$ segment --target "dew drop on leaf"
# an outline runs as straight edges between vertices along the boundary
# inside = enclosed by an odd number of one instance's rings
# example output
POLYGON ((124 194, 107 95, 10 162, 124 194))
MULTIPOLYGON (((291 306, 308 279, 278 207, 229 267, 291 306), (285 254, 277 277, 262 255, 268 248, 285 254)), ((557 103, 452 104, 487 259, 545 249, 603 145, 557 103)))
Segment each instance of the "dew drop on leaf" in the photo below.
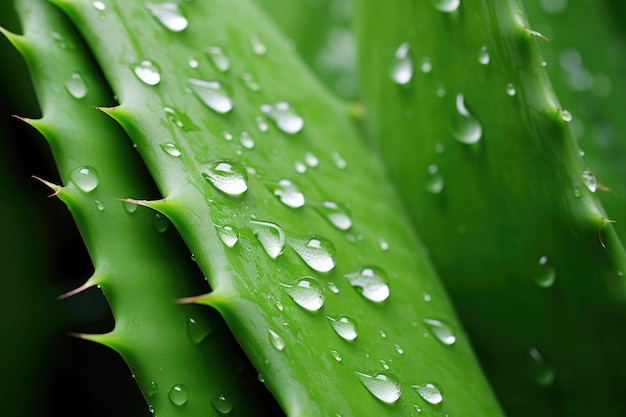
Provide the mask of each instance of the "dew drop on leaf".
POLYGON ((336 316, 327 316, 331 326, 336 333, 342 338, 348 341, 352 341, 358 337, 358 327, 356 321, 352 317, 344 315, 340 315, 336 316))
POLYGON ((232 226, 226 225, 224 226, 216 226, 219 238, 227 247, 231 248, 235 246, 238 241, 239 237, 239 233, 238 229, 232 226))
POLYGON ((166 152, 169 156, 177 157, 181 156, 181 152, 175 144, 171 143, 167 143, 165 144, 161 144, 161 147, 165 153, 166 152))
POLYGON ((570 112, 567 110, 564 109, 560 111, 561 115, 561 119, 566 122, 568 122, 572 121, 573 118, 571 112, 570 112))
POLYGON ((95 205, 98 211, 104 211, 105 207, 103 203, 99 200, 94 200, 95 205))
POLYGON ((338 169, 342 170, 346 168, 347 164, 346 160, 337 152, 331 152, 331 157, 335 165, 338 169))
POLYGON ((445 183, 443 176, 439 172, 439 167, 435 164, 430 164, 427 170, 428 174, 426 181, 426 188, 429 193, 435 194, 439 194, 443 190, 445 183))
POLYGON ((516 90, 515 86, 511 83, 508 83, 506 86, 505 91, 507 95, 512 97, 516 95, 516 90))
POLYGON ((318 272, 327 272, 333 269, 336 263, 336 250, 331 241, 326 238, 319 236, 312 236, 299 239, 290 238, 288 242, 291 247, 309 267, 318 272))
POLYGON ((528 352, 530 359, 530 375, 533 381, 538 385, 544 387, 551 385, 554 380, 554 372, 550 366, 546 361, 542 355, 535 347, 531 347, 528 352))
POLYGON ((360 381, 371 394, 381 401, 390 404, 395 403, 400 397, 402 390, 400 385, 396 378, 390 374, 382 372, 370 374, 369 373, 355 372, 355 373, 360 381))
POLYGON ((430 73, 432 70, 432 62, 430 57, 425 55, 422 59, 420 67, 421 72, 427 74, 425 73, 430 73))
POLYGON ((66 89, 71 96, 77 99, 81 99, 85 97, 88 91, 87 86, 85 82, 79 73, 73 73, 70 78, 71 79, 66 80, 64 84, 66 89))
POLYGON ((584 170, 582 174, 582 178, 585 185, 592 193, 596 192, 598 187, 598 183, 597 179, 595 175, 592 171, 588 170, 584 170))
POLYGON ((169 399, 173 404, 177 406, 181 406, 185 404, 188 400, 188 390, 186 386, 182 384, 175 384, 170 390, 168 394, 169 399))
POLYGON ((249 226, 266 253, 270 258, 275 259, 283 252, 285 244, 285 235, 282 229, 277 225, 273 223, 260 221, 250 221, 249 226))
POLYGON ((272 105, 268 104, 264 104, 260 106, 260 110, 272 119, 279 130, 289 134, 294 134, 300 132, 304 126, 304 122, 303 118, 295 113, 287 102, 281 101, 272 105))
POLYGON ((152 223, 155 230, 159 233, 164 233, 169 227, 170 223, 167 217, 159 213, 155 213, 152 219, 152 223))
POLYGON ((352 227, 352 220, 346 208, 341 206, 335 202, 331 201, 325 201, 320 204, 315 204, 314 207, 328 222, 336 228, 343 231, 348 230, 352 227))
POLYGON ((152 86, 159 84, 161 78, 160 69, 156 64, 149 60, 143 60, 138 64, 133 67, 133 71, 137 78, 145 84, 152 86))
POLYGON ((190 339, 194 344, 198 344, 204 340, 212 331, 210 324, 206 320, 201 317, 194 318, 190 316, 187 321, 187 333, 190 339))
POLYGON ((317 311, 324 305, 325 299, 324 290, 320 283, 315 278, 307 276, 288 284, 282 284, 285 291, 296 304, 305 309, 311 311, 317 311))
POLYGON ((285 343, 281 336, 279 335, 274 331, 268 328, 269 338, 270 343, 276 350, 280 351, 284 350, 285 346, 285 343))
POLYGON ((319 161, 317 157, 313 153, 309 152, 306 152, 304 156, 304 160, 306 164, 307 165, 312 168, 314 168, 318 166, 319 165, 319 161))
POLYGON ((263 42, 262 42, 258 36, 254 35, 252 35, 249 39, 250 45, 253 53, 260 56, 265 55, 267 52, 267 48, 263 42))
POLYGON ((253 149, 255 146, 255 142, 247 131, 243 131, 240 135, 239 140, 243 148, 248 149, 253 149))
POLYGON ((104 11, 106 10, 106 6, 105 3, 99 0, 94 0, 96 1, 92 1, 92 5, 96 10, 100 11, 104 11))
POLYGON ((539 271, 535 278, 535 282, 539 287, 546 288, 550 287, 554 284, 556 277, 556 273, 554 269, 550 263, 547 256, 541 256, 538 262, 540 270, 539 271))
POLYGON ((230 160, 216 160, 209 167, 202 172, 202 176, 217 189, 226 194, 233 196, 238 196, 242 194, 248 189, 247 180, 247 173, 244 167, 238 162, 230 160))
POLYGON ((387 275, 381 268, 373 266, 365 266, 343 276, 348 280, 352 286, 360 292, 362 296, 371 301, 376 302, 381 302, 387 299, 390 294, 387 275))
POLYGON ((455 11, 459 8, 461 1, 462 0, 431 0, 431 2, 436 9, 443 12, 450 13, 455 11))
POLYGON ((393 82, 400 85, 404 85, 409 83, 413 77, 414 67, 413 61, 409 53, 410 46, 408 42, 404 42, 399 45, 394 54, 394 59, 391 68, 391 78, 393 82))
POLYGON ((482 126, 470 113, 466 108, 463 94, 457 94, 456 99, 456 111, 453 119, 452 128, 453 136, 460 142, 466 144, 472 144, 478 142, 482 136, 482 126))
POLYGON ((285 205, 292 208, 298 208, 304 206, 305 202, 305 198, 302 192, 291 180, 287 179, 280 179, 277 184, 273 184, 269 185, 270 189, 277 198, 285 205))
POLYGON ((212 399, 211 402, 216 411, 222 414, 227 414, 231 412, 234 407, 233 401, 228 395, 224 394, 220 394, 220 395, 212 399))
POLYGON ((331 350, 330 353, 331 356, 334 360, 338 362, 342 362, 343 358, 342 354, 339 351, 335 350, 331 350))
POLYGON ((151 397, 157 394, 159 390, 158 384, 156 382, 152 381, 151 381, 148 386, 146 391, 149 397, 151 397))
POLYGON ((146 3, 145 6, 161 25, 173 32, 178 32, 182 31, 188 27, 188 21, 180 10, 178 4, 171 2, 165 2, 160 4, 152 3, 146 3))
POLYGON ((70 181, 76 185, 81 191, 86 192, 90 192, 94 190, 98 185, 99 181, 99 177, 98 173, 95 168, 87 166, 83 166, 75 169, 70 173, 70 181))
POLYGON ((255 92, 260 90, 260 86, 259 84, 251 73, 244 72, 241 76, 241 79, 246 87, 251 91, 255 92))
POLYGON ((227 72, 230 68, 230 59, 226 56, 221 48, 217 46, 211 46, 206 48, 206 52, 210 59, 214 67, 220 72, 227 72))
POLYGON ((164 107, 163 110, 167 118, 173 125, 186 131, 198 130, 198 127, 194 125, 190 118, 184 113, 178 111, 170 107, 164 107))
POLYGON ((327 285, 331 292, 335 293, 333 294, 337 294, 339 293, 339 289, 335 283, 331 281, 329 281, 328 280, 327 285))
POLYGON ((442 321, 429 318, 425 318, 421 320, 426 326, 429 332, 440 342, 445 345, 453 345, 456 341, 456 337, 453 333, 451 329, 444 323, 442 321))
POLYGON ((127 213, 132 214, 136 212, 139 206, 138 205, 138 204, 126 201, 123 201, 122 203, 124 208, 127 213))
POLYGON ((430 382, 419 385, 412 386, 422 398, 426 401, 431 404, 436 405, 442 402, 443 398, 441 389, 435 384, 430 382))
POLYGON ((481 65, 488 65, 490 61, 490 55, 488 51, 487 46, 484 45, 480 48, 478 56, 478 60, 481 65))
POLYGON ((210 109, 221 114, 227 113, 232 110, 233 104, 231 99, 218 81, 208 81, 191 78, 188 81, 193 92, 200 101, 210 109))

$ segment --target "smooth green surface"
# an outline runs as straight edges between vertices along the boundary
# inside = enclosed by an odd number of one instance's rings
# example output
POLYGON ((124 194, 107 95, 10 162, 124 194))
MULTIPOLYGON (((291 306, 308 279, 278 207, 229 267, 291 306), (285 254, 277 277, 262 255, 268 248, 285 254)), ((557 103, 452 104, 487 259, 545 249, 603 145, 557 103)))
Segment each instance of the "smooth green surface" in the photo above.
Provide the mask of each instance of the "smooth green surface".
POLYGON ((148 204, 166 214, 179 230, 214 291, 198 300, 217 307, 266 383, 289 416, 418 415, 459 414, 481 416, 501 415, 444 293, 407 222, 394 191, 386 181, 379 161, 363 146, 344 108, 326 93, 254 5, 245 1, 180 3, 179 10, 190 25, 180 32, 169 31, 139 2, 105 2, 97 9, 90 2, 58 1, 84 35, 120 101, 120 106, 105 110, 127 130, 165 198, 148 204), (290 240, 312 235, 325 237, 336 249, 336 266, 329 272, 319 272, 305 264, 288 244, 275 260, 267 255, 250 228, 250 220, 276 222, 290 240), (247 190, 237 197, 222 192, 204 179, 214 161, 234 161, 247 169, 247 190), (383 270, 392 295, 380 304, 367 299, 343 276, 370 264, 383 270), (304 276, 314 276, 324 294, 324 304, 317 312, 306 311, 289 298, 284 285, 304 276), (354 373, 385 373, 403 389, 395 404, 385 404, 369 392, 354 373), (273 104, 285 100, 304 121, 303 130, 288 135, 260 111, 261 104, 273 104), (194 80, 218 81, 235 107, 221 115, 193 94, 194 80), (338 230, 313 207, 327 200, 348 206, 352 225, 348 231, 338 230), (307 201, 303 207, 291 208, 280 202, 271 189, 282 179, 291 179, 302 191, 307 201), (358 337, 350 343, 334 332, 326 316, 349 315, 358 323, 358 337), (444 320, 457 340, 453 345, 443 344, 422 320, 427 319, 444 320), (433 382, 443 389, 443 403, 434 406, 419 396, 413 386, 433 382), (160 79, 157 85, 147 85, 135 73, 136 65, 150 59, 152 68, 158 68, 160 79), (239 230, 238 242, 229 248, 218 238, 218 230, 225 225, 239 230), (213 65, 205 49, 218 46, 229 60, 229 69, 213 65), (251 90, 242 79, 244 72, 250 73, 260 88, 251 90), (244 130, 254 140, 254 146, 240 140, 244 130), (253 51, 255 36, 267 49, 253 51), (166 108, 175 110, 178 120, 171 118, 166 108), (259 128, 259 121, 269 124, 266 132, 259 128), (335 283, 338 293, 332 292, 329 282, 335 283))
MULTIPOLYGON (((364 0, 357 2, 356 16, 363 90, 372 133, 394 181, 447 286, 495 390, 509 416, 597 415, 624 415, 622 385, 626 375, 622 326, 625 317, 624 252, 595 194, 586 186, 583 173, 587 168, 580 155, 567 118, 549 82, 537 44, 545 41, 526 20, 519 1, 462 0, 457 11, 447 14, 434 7, 435 1, 405 1, 376 5, 364 0), (397 86, 391 75, 397 49, 404 41, 410 45, 409 56, 414 63, 411 82, 397 86), (467 124, 466 110, 482 128, 481 138, 472 146, 455 139, 455 131, 467 124), (479 60, 482 46, 489 54, 488 64, 479 60), (459 94, 465 106, 458 111, 459 94), (433 188, 434 178, 441 182, 433 188), (425 59, 431 63, 423 69, 425 59)), ((582 34, 588 29, 575 27, 582 34)))

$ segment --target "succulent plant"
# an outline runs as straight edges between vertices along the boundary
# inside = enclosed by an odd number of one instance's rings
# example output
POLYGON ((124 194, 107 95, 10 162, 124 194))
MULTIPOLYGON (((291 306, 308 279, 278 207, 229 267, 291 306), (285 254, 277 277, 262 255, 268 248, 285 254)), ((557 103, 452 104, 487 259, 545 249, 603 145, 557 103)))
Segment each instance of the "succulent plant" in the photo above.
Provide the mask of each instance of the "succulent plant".
MULTIPOLYGON (((607 215, 597 193, 622 187, 623 122, 615 112, 585 109, 591 99, 612 110, 621 103, 619 67, 578 34, 569 43, 546 43, 582 16, 606 22, 603 10, 590 3, 528 2, 529 15, 552 32, 546 36, 528 21, 520 1, 403 0, 390 4, 354 0, 353 31, 349 25, 352 3, 340 0, 305 4, 274 0, 248 1, 13 0, 24 30, 2 31, 28 65, 42 118, 18 117, 46 138, 61 179, 37 178, 70 209, 94 267, 90 279, 59 297, 80 299, 94 286, 104 294, 116 324, 108 331, 73 331, 72 336, 113 348, 127 364, 151 412, 157 416, 271 415, 308 416, 434 415, 587 415, 590 409, 605 416, 624 414, 619 387, 626 381, 625 340, 618 331, 624 316, 624 252, 613 224, 624 205, 608 192, 607 215), (576 139, 597 121, 614 132, 615 142, 580 140, 592 157, 587 167, 576 139), (555 84, 572 107, 559 105, 540 51, 560 58, 565 77, 555 84), (580 56, 599 56, 588 70, 580 56), (276 28, 272 15, 295 44, 276 28)), ((600 42, 619 37, 608 24, 595 35, 600 42)), ((13 203, 11 217, 29 220, 13 203)))

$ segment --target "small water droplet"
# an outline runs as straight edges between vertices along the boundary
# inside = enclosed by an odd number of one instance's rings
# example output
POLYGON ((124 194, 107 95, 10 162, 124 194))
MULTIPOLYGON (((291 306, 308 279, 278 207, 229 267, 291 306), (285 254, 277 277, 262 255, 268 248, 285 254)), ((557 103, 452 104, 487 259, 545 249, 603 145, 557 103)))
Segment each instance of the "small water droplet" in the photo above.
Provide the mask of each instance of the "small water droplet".
POLYGON ((315 204, 314 207, 328 222, 338 229, 343 231, 348 230, 352 227, 352 220, 347 209, 332 201, 325 201, 320 204, 315 204))
POLYGON ((149 60, 143 60, 138 64, 133 66, 133 71, 137 78, 141 81, 147 85, 153 86, 159 84, 161 79, 160 70, 156 64, 149 60))
POLYGON ((190 339, 194 344, 198 344, 204 340, 212 331, 210 324, 204 319, 200 317, 196 318, 190 317, 187 321, 187 332, 190 339))
POLYGON ((586 170, 582 172, 582 176, 583 182, 588 189, 593 193, 597 191, 598 186, 598 182, 596 177, 594 173, 590 170, 586 170))
POLYGON ((95 205, 98 211, 104 211, 105 207, 103 203, 99 200, 94 200, 95 205))
POLYGON ((190 78, 188 81, 191 87, 191 89, 198 99, 209 108, 217 113, 224 114, 232 110, 233 104, 231 99, 218 81, 208 81, 190 78))
POLYGON ((282 312, 284 310, 284 306, 283 305, 280 301, 276 301, 275 303, 275 307, 276 307, 278 311, 282 312))
POLYGON ((332 152, 331 154, 331 158, 332 158, 335 165, 338 169, 342 170, 346 168, 347 164, 346 160, 337 152, 332 152))
POLYGON ((430 73, 432 70, 432 62, 430 57, 425 55, 422 59, 420 67, 422 73, 430 73))
POLYGON ((399 355, 403 355, 404 353, 404 351, 400 345, 396 344, 395 343, 394 347, 396 351, 399 355))
POLYGON ((164 233, 169 227, 170 223, 167 217, 159 213, 155 213, 152 219, 152 223, 155 230, 159 233, 164 233))
POLYGON ((253 92, 259 91, 261 87, 260 86, 252 74, 245 72, 241 75, 241 78, 244 84, 250 91, 255 91, 253 92))
POLYGON ((90 192, 94 190, 98 185, 99 181, 99 177, 98 173, 94 168, 87 166, 83 166, 75 169, 70 173, 70 179, 81 191, 86 192, 90 192))
POLYGON ((432 298, 430 294, 426 293, 424 293, 423 296, 423 300, 426 302, 430 302, 432 298))
POLYGON ((556 277, 556 273, 554 269, 551 265, 549 261, 547 256, 540 256, 538 263, 540 267, 540 271, 535 278, 535 282, 539 287, 546 288, 550 287, 554 284, 556 277))
POLYGON ((456 113, 454 119, 452 132, 454 137, 460 142, 466 144, 472 144, 478 142, 482 136, 482 127, 478 121, 472 116, 465 106, 464 98, 463 94, 457 94, 456 99, 456 113))
POLYGON ((230 59, 226 56, 221 48, 217 46, 211 46, 206 48, 206 51, 213 65, 217 70, 221 72, 227 72, 230 68, 230 59))
POLYGON ((184 113, 179 112, 174 109, 170 107, 164 107, 163 110, 169 122, 178 127, 186 131, 198 130, 198 127, 194 125, 190 118, 184 113))
POLYGON ((456 341, 456 337, 448 326, 442 322, 438 320, 427 318, 422 319, 423 324, 424 323, 431 334, 444 345, 453 345, 456 341))
POLYGON ((450 13, 455 11, 459 8, 461 0, 431 0, 431 2, 436 9, 443 12, 450 13))
POLYGON ((239 140, 241 145, 246 149, 253 149, 255 145, 255 142, 247 131, 243 131, 240 135, 239 140))
POLYGON ((169 390, 168 396, 171 402, 177 406, 181 406, 185 404, 188 400, 188 390, 186 386, 182 384, 176 384, 169 390))
POLYGON ((384 370, 389 370, 390 368, 389 364, 384 360, 381 360, 379 361, 384 370))
POLYGON ((335 293, 333 294, 337 294, 339 293, 339 289, 335 283, 331 281, 329 281, 328 280, 327 285, 331 292, 335 293))
POLYGON ((262 42, 258 36, 254 35, 249 37, 249 39, 252 50, 254 54, 261 56, 266 54, 267 52, 267 48, 263 42, 262 42))
POLYGON ((245 169, 242 165, 235 161, 229 160, 216 160, 209 167, 202 172, 202 176, 216 188, 226 194, 233 196, 238 196, 244 193, 247 189, 247 174, 245 169))
POLYGON ((250 221, 249 226, 267 254, 270 258, 275 259, 283 252, 285 244, 285 235, 282 229, 277 225, 272 223, 259 221, 250 221))
POLYGON ((104 2, 97 0, 96 0, 92 2, 92 6, 97 10, 100 11, 104 11, 106 10, 106 6, 104 2))
POLYGON ((512 97, 516 95, 516 90, 515 86, 511 83, 508 83, 506 86, 505 90, 507 95, 512 97))
POLYGON ((159 390, 158 384, 156 382, 152 381, 151 381, 148 386, 146 391, 147 391, 148 396, 151 397, 157 394, 159 390))
POLYGON ((359 372, 355 372, 355 373, 360 381, 367 389, 370 393, 383 402, 390 404, 395 403, 400 397, 402 389, 396 378, 387 373, 377 373, 371 374, 359 372))
POLYGON ((319 159, 312 153, 311 152, 307 152, 304 156, 305 163, 310 167, 313 168, 317 167, 319 164, 319 159))
POLYGON ((579 198, 582 197, 582 193, 580 189, 576 188, 573 189, 573 194, 575 198, 579 198))
POLYGON ((386 338, 387 336, 387 334, 383 331, 381 330, 379 333, 381 337, 382 338, 386 338))
POLYGON ((300 132, 304 125, 304 120, 292 110, 290 106, 287 102, 281 101, 273 105, 265 104, 260 106, 260 111, 268 115, 274 122, 277 128, 282 131, 289 134, 294 134, 300 132))
POLYGON ((342 354, 338 351, 336 350, 331 350, 330 353, 333 359, 338 362, 342 362, 343 358, 342 354))
POLYGON ((256 116, 255 119, 256 124, 259 131, 264 133, 268 131, 269 130, 269 126, 266 122, 264 118, 260 116, 256 116))
POLYGON ((279 200, 285 205, 292 208, 298 208, 304 206, 305 202, 305 198, 303 194, 297 186, 291 181, 287 179, 281 179, 277 184, 273 184, 268 187, 279 200))
POLYGON ((573 119, 571 112, 570 112, 567 110, 564 109, 560 111, 562 121, 569 122, 573 119))
POLYGON ((489 53, 486 45, 482 45, 480 49, 478 56, 478 60, 481 65, 488 65, 490 61, 490 55, 489 53))
POLYGON ((173 32, 178 32, 182 31, 188 27, 188 21, 184 16, 180 10, 178 4, 171 2, 165 2, 160 4, 150 3, 146 3, 145 6, 161 25, 162 25, 167 29, 173 32))
POLYGON ((238 229, 232 226, 227 225, 223 226, 216 226, 217 231, 220 239, 227 247, 231 248, 235 246, 238 241, 239 237, 239 233, 238 229))
POLYGON ((137 205, 139 204, 129 202, 127 201, 123 201, 123 206, 126 212, 127 212, 130 214, 132 214, 136 212, 139 206, 137 205))
POLYGON ((408 42, 404 42, 398 46, 394 54, 394 60, 391 69, 391 77, 393 82, 399 85, 404 85, 410 82, 413 76, 414 69, 413 66, 413 61, 409 53, 410 46, 408 42))
POLYGON ((307 168, 307 167, 302 161, 298 160, 296 160, 294 164, 294 168, 298 174, 303 174, 306 172, 307 168))
POLYGON ((379 244, 379 248, 383 251, 388 251, 389 249, 389 243, 383 238, 379 238, 378 242, 379 244))
POLYGON ((432 383, 426 383, 424 384, 412 386, 423 399, 429 403, 435 405, 440 404, 443 400, 442 391, 436 384, 432 383))
POLYGON ((167 154, 172 156, 177 157, 181 156, 181 152, 175 144, 171 143, 167 143, 165 144, 161 144, 161 147, 167 154))
POLYGON ((217 411, 221 414, 227 414, 231 412, 234 406, 232 399, 228 395, 224 394, 220 394, 220 395, 212 399, 211 402, 216 411, 217 411))
POLYGON ((291 247, 309 267, 318 272, 327 272, 333 269, 336 263, 336 250, 331 241, 326 238, 319 236, 312 236, 299 239, 290 238, 288 242, 291 247))
POLYGON ((66 89, 71 96, 77 99, 81 99, 85 97, 88 91, 87 86, 85 82, 79 73, 73 73, 70 78, 64 84, 66 89))
POLYGON ((272 346, 277 350, 280 351, 284 350, 285 346, 285 343, 281 336, 277 334, 277 333, 270 329, 268 329, 269 335, 269 341, 272 346))
POLYGON ((52 31, 54 32, 51 32, 51 36, 53 40, 57 46, 58 47, 63 50, 72 50, 76 49, 74 43, 66 39, 60 34, 57 32, 52 31))
POLYGON ((190 68, 195 69, 199 67, 199 63, 195 58, 190 56, 187 61, 188 65, 190 68))
POLYGON ((435 164, 431 164, 428 168, 428 176, 426 182, 426 187, 427 191, 433 194, 439 194, 443 190, 445 183, 443 176, 439 172, 439 167, 435 164))
POLYGON ((381 302, 387 299, 391 293, 387 283, 388 279, 386 274, 381 268, 373 266, 364 266, 344 276, 350 283, 356 289, 367 299, 374 302, 381 302))
POLYGON ((285 288, 285 292, 289 295, 296 304, 305 309, 311 311, 318 311, 323 306, 325 301, 324 290, 320 283, 315 278, 307 276, 288 284, 282 284, 285 288))
POLYGON ((554 372, 539 351, 536 348, 532 347, 529 349, 530 361, 530 374, 533 381, 538 385, 544 387, 551 385, 554 380, 554 372))
POLYGON ((347 341, 351 341, 357 338, 358 334, 358 327, 356 321, 352 317, 344 315, 340 315, 338 316, 327 316, 331 326, 336 333, 342 338, 347 341))

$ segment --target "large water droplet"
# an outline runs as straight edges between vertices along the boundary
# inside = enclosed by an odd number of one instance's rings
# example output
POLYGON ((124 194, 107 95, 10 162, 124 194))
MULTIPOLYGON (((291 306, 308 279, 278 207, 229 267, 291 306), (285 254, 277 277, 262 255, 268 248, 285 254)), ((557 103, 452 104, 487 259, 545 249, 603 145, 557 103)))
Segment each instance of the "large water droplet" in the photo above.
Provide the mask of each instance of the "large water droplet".
POLYGON ((249 39, 252 50, 254 54, 259 55, 264 55, 267 53, 267 49, 265 45, 260 39, 258 36, 254 35, 249 37, 249 39))
POLYGON ((540 270, 535 279, 536 284, 540 287, 545 288, 551 287, 554 283, 556 278, 556 273, 554 269, 550 263, 547 256, 543 256, 539 258, 538 263, 540 267, 540 270))
POLYGON ((202 103, 215 112, 222 114, 227 113, 232 110, 233 106, 232 100, 221 86, 219 82, 215 81, 207 81, 192 78, 188 80, 192 90, 202 103))
POLYGON ((539 351, 536 348, 532 347, 529 349, 530 363, 530 374, 533 381, 538 385, 545 387, 551 385, 554 380, 554 372, 550 366, 546 361, 539 351))
POLYGON ((198 344, 208 336, 212 331, 210 324, 206 320, 201 317, 194 318, 189 316, 187 323, 187 332, 190 339, 193 343, 198 344))
POLYGON ((230 66, 230 59, 226 56, 221 48, 216 46, 206 47, 206 51, 210 58, 212 63, 217 70, 221 72, 225 72, 229 70, 230 66))
POLYGON ((220 395, 212 399, 211 402, 216 411, 217 411, 221 414, 227 414, 231 412, 234 406, 232 399, 228 395, 224 394, 220 394, 220 395))
POLYGON ((343 207, 336 203, 332 201, 325 201, 320 204, 315 204, 314 207, 323 217, 335 227, 340 230, 346 231, 352 227, 352 220, 348 212, 347 208, 343 207))
POLYGON ((462 0, 431 0, 431 2, 436 9, 443 12, 450 13, 455 11, 459 8, 461 1, 462 0))
POLYGON ((359 372, 355 372, 361 383, 366 387, 368 391, 378 399, 389 404, 395 403, 400 397, 402 390, 400 385, 396 378, 387 373, 377 373, 371 374, 359 372))
POLYGON ((410 46, 408 42, 404 42, 395 50, 394 59, 391 69, 391 78, 396 84, 403 85, 407 84, 413 78, 414 66, 413 61, 409 53, 410 46))
POLYGON ((282 131, 289 134, 294 134, 299 132, 303 129, 304 119, 295 113, 287 102, 281 101, 273 105, 265 104, 260 106, 260 111, 268 115, 274 122, 277 128, 282 131))
POLYGON ((161 79, 160 70, 156 64, 149 60, 143 60, 138 64, 133 67, 133 71, 139 80, 148 85, 153 86, 159 84, 161 79))
POLYGON ((344 276, 350 283, 356 289, 368 300, 376 302, 381 302, 387 299, 391 293, 387 283, 388 279, 386 274, 381 268, 373 266, 364 266, 344 276))
POLYGON ((75 169, 70 173, 70 179, 81 191, 86 192, 90 192, 94 190, 98 185, 99 181, 99 177, 98 173, 94 168, 87 166, 83 166, 75 169))
POLYGON ((423 324, 424 323, 431 334, 444 345, 453 345, 456 341, 456 337, 448 326, 442 322, 438 320, 427 318, 422 319, 423 324))
POLYGON ((275 259, 283 252, 285 244, 285 235, 282 229, 277 225, 272 223, 259 221, 250 221, 249 226, 267 254, 270 258, 275 259))
POLYGON ((436 385, 432 383, 426 383, 424 384, 412 386, 423 399, 429 403, 435 405, 441 403, 443 400, 441 389, 436 385))
POLYGON ((427 191, 433 194, 439 194, 443 190, 445 183, 443 176, 439 173, 439 169, 437 165, 431 164, 428 168, 428 176, 426 180, 426 187, 427 191))
POLYGON ((588 170, 584 170, 582 174, 582 178, 585 185, 592 193, 596 192, 598 187, 598 183, 597 179, 595 175, 592 171, 588 170))
POLYGON ((167 29, 173 32, 180 32, 188 27, 188 20, 183 15, 179 9, 179 5, 171 1, 158 4, 152 3, 146 3, 145 6, 156 19, 162 25, 167 29))
POLYGON ((232 226, 224 225, 226 226, 216 226, 219 238, 227 247, 231 248, 235 246, 238 241, 239 237, 239 233, 238 229, 232 226))
POLYGON ((347 341, 351 341, 357 338, 358 334, 358 327, 356 321, 352 317, 344 315, 340 315, 338 316, 327 316, 327 320, 328 319, 334 331, 342 338, 347 341))
POLYGON ((488 65, 490 61, 490 55, 488 51, 487 46, 482 46, 480 49, 478 56, 478 60, 480 64, 484 65, 488 65))
POLYGON ((185 404, 188 400, 188 390, 186 386, 182 384, 176 384, 169 390, 168 396, 171 402, 177 406, 181 406, 185 404))
POLYGON ((303 308, 310 311, 317 311, 323 306, 325 301, 324 290, 320 283, 315 278, 308 276, 299 279, 289 284, 282 284, 285 288, 285 292, 291 297, 294 302, 303 308))
POLYGON ((335 247, 330 240, 320 236, 311 236, 300 239, 295 239, 291 238, 287 241, 292 248, 309 267, 318 272, 327 272, 331 270, 335 267, 336 259, 336 251, 335 247))
POLYGON ((171 143, 167 143, 165 144, 161 144, 161 147, 167 154, 172 156, 177 157, 181 156, 181 152, 175 144, 171 143))
POLYGON ((277 333, 270 329, 268 329, 269 337, 269 341, 272 346, 277 350, 282 351, 285 347, 285 343, 281 336, 277 334, 277 333))
POLYGON ((71 96, 77 99, 81 99, 85 97, 88 91, 87 86, 85 82, 79 73, 73 73, 70 78, 64 84, 66 89, 71 96))
POLYGON ((247 189, 247 174, 245 169, 242 165, 235 161, 229 160, 216 160, 208 168, 202 172, 203 177, 217 189, 229 195, 236 196, 243 194, 247 189))
POLYGON ((269 186, 274 195, 278 197, 281 202, 287 206, 293 208, 298 208, 304 206, 305 202, 305 198, 303 194, 297 186, 291 181, 287 179, 281 179, 277 184, 273 184, 269 186))
POLYGON ((471 115, 465 106, 463 94, 457 94, 456 99, 456 113, 453 122, 453 127, 452 132, 454 137, 460 142, 466 144, 472 144, 478 142, 482 136, 482 127, 478 121, 471 115))

